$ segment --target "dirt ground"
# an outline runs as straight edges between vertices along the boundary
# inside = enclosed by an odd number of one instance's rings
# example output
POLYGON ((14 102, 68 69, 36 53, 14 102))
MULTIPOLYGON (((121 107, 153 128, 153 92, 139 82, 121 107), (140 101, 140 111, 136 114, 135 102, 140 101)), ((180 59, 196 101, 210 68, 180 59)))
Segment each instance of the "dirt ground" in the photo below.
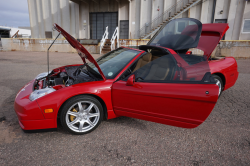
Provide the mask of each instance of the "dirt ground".
MULTIPOLYGON (((15 96, 20 88, 40 73, 47 71, 47 56, 46 52, 0 52, 0 139, 0 165, 105 165, 195 165, 250 165, 250 59, 241 59, 237 60, 240 74, 235 86, 223 92, 210 116, 203 124, 194 129, 184 129, 146 121, 123 117, 118 118, 103 122, 96 130, 86 135, 78 136, 66 133, 60 125, 56 131, 52 131, 28 133, 24 133, 19 126, 13 107, 15 96)), ((50 53, 50 69, 65 65, 71 64, 82 63, 78 55, 71 53, 50 53)), ((94 55, 95 59, 101 55, 94 55)))

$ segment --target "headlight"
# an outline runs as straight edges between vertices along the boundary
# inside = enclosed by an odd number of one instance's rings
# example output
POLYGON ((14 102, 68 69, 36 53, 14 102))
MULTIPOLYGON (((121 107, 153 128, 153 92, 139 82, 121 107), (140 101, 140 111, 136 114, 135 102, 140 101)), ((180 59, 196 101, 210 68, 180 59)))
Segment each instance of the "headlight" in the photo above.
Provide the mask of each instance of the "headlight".
POLYGON ((55 89, 51 88, 46 88, 44 89, 36 90, 30 94, 29 98, 32 102, 33 101, 39 98, 55 91, 57 91, 55 89))
MULTIPOLYGON (((39 74, 35 77, 35 79, 39 79, 47 76, 48 74, 48 72, 44 72, 39 74)), ((51 72, 50 70, 49 74, 51 72)))

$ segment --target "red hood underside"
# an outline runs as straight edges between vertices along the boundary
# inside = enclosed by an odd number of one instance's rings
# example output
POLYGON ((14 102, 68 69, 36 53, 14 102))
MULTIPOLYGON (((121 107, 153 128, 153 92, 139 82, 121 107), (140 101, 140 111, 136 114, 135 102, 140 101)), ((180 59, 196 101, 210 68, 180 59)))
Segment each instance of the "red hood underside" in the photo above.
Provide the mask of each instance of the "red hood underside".
POLYGON ((101 70, 99 66, 95 60, 87 50, 73 37, 60 27, 59 25, 55 24, 54 23, 54 28, 64 36, 65 38, 73 48, 75 48, 78 53, 78 54, 81 58, 83 61, 83 63, 86 63, 85 57, 87 59, 96 66, 99 72, 105 81, 106 79, 106 78, 101 70))
POLYGON ((199 42, 197 48, 203 51, 204 51, 204 57, 205 55, 207 59, 210 57, 213 51, 216 47, 219 42, 229 28, 228 24, 226 23, 214 23, 210 24, 203 24, 202 27, 202 31, 199 42))

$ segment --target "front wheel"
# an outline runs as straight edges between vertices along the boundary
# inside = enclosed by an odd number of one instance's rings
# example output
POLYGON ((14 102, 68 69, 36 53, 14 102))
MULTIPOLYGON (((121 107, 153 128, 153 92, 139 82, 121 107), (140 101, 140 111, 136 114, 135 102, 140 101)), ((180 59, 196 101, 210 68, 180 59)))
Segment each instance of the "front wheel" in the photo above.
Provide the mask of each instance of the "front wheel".
POLYGON ((219 96, 220 96, 224 88, 222 79, 220 79, 222 78, 217 75, 211 75, 213 76, 216 83, 217 86, 218 84, 219 90, 219 96))
POLYGON ((63 106, 60 118, 63 128, 70 132, 71 133, 80 135, 81 134, 85 134, 90 132, 97 128, 101 122, 103 118, 103 110, 102 106, 99 101, 95 98, 90 96, 78 96, 71 99, 63 106))

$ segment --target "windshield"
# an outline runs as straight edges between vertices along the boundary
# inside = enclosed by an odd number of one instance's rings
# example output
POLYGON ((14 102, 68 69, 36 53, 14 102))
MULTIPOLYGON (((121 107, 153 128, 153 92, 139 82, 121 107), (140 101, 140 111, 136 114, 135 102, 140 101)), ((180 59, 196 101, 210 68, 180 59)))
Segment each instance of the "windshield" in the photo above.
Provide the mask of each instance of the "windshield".
MULTIPOLYGON (((114 79, 119 72, 137 55, 141 52, 139 51, 133 50, 125 48, 120 48, 118 49, 117 49, 108 53, 96 60, 102 71, 107 79, 114 79)), ((100 74, 98 70, 93 63, 89 62, 88 65, 90 67, 98 73, 100 74)))
POLYGON ((159 31, 149 42, 148 45, 151 45, 160 46, 172 49, 177 51, 178 50, 183 50, 197 47, 199 40, 201 34, 202 26, 201 22, 195 19, 189 18, 180 18, 182 19, 177 19, 173 20, 168 23, 161 29, 159 31))

